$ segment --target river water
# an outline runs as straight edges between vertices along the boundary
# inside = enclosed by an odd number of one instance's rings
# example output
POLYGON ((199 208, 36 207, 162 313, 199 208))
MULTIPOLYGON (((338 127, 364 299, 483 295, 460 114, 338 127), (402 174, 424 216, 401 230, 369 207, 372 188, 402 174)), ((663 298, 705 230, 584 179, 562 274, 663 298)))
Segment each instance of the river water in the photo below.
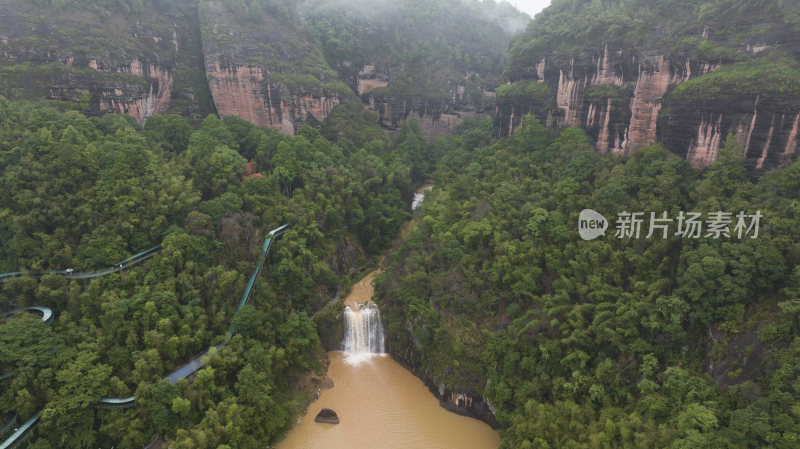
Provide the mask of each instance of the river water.
MULTIPOLYGON (((374 354, 369 357, 332 350, 329 354, 331 362, 328 373, 334 384, 332 389, 322 391, 319 399, 311 404, 300 425, 294 429, 277 445, 276 449, 496 449, 500 443, 499 435, 488 425, 475 419, 459 416, 444 409, 421 381, 387 355, 374 354), (340 421, 339 425, 316 423, 314 418, 324 406, 337 412, 340 421)), ((373 272, 356 284, 344 302, 355 310, 357 303, 368 303, 373 293, 372 279, 377 272, 373 272)))

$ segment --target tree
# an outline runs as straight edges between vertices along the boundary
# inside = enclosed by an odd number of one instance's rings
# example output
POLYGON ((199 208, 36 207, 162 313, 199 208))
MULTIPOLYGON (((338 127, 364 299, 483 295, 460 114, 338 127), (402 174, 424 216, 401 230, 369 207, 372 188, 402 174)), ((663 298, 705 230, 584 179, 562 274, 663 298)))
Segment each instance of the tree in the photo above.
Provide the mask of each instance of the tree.
POLYGON ((161 115, 155 114, 148 117, 142 133, 147 139, 150 145, 160 144, 164 150, 175 153, 180 153, 186 150, 192 133, 192 129, 187 120, 181 116, 174 114, 161 115))

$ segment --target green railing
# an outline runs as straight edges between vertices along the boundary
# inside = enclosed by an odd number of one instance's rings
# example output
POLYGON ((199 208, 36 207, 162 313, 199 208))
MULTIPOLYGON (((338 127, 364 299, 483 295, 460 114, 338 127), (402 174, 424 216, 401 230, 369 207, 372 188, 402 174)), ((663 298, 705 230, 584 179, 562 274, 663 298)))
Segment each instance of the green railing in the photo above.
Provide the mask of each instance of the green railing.
POLYGON ((22 438, 29 433, 29 431, 35 427, 41 417, 41 412, 38 412, 28 420, 20 427, 7 439, 0 445, 0 449, 12 449, 18 447, 18 444, 22 442, 22 438))
POLYGON ((35 271, 23 272, 19 271, 0 274, 0 282, 5 282, 16 277, 27 276, 39 278, 47 274, 61 275, 69 279, 92 279, 112 273, 117 272, 139 263, 151 257, 161 249, 161 245, 160 244, 132 256, 122 261, 116 263, 111 267, 89 272, 75 272, 71 269, 63 270, 35 271))
MULTIPOLYGON (((273 240, 286 232, 291 225, 287 223, 269 232, 262 247, 262 252, 250 277, 235 312, 239 312, 249 299, 256 279, 268 255, 273 240)), ((154 255, 162 247, 158 245, 120 262, 110 269, 97 271, 89 273, 75 273, 65 270, 44 272, 39 274, 49 273, 66 275, 71 278, 86 278, 90 277, 78 277, 88 274, 98 274, 95 277, 121 270, 140 262, 154 255)), ((200 369, 205 364, 205 360, 212 348, 190 361, 165 377, 173 384, 182 378, 188 377, 200 369)), ((41 416, 41 411, 31 418, 0 445, 0 449, 10 449, 15 448, 25 435, 34 428, 41 416)), ((124 398, 102 398, 90 406, 94 408, 113 409, 123 409, 135 406, 135 396, 124 398)), ((51 309, 43 307, 30 307, 25 309, 38 311, 43 314, 43 321, 49 325, 54 317, 51 309)), ((232 336, 234 329, 232 323, 226 335, 226 340, 215 346, 216 350, 225 345, 232 336)), ((0 282, 8 278, 19 276, 20 272, 0 274, 0 282)), ((9 377, 14 373, 10 373, 0 378, 9 377)))
POLYGON ((13 413, 8 413, 4 418, 4 424, 0 428, 0 439, 9 433, 10 433, 16 424, 17 414, 13 413))
MULTIPOLYGON (((33 277, 41 277, 46 274, 56 274, 72 279, 86 279, 95 278, 125 269, 137 264, 151 257, 161 249, 161 245, 157 245, 125 259, 117 263, 112 267, 91 272, 74 272, 70 270, 54 270, 38 272, 13 272, 0 274, 0 282, 4 282, 10 279, 25 275, 33 277)), ((29 431, 33 429, 41 416, 40 411, 20 427, 7 439, 0 445, 0 449, 10 449, 15 447, 29 431)), ((33 306, 8 312, 9 315, 22 310, 34 311, 42 314, 42 320, 48 325, 52 324, 54 317, 53 311, 47 307, 33 306)), ((101 400, 108 401, 107 406, 111 408, 125 408, 133 405, 133 397, 128 398, 101 400)), ((10 372, 0 376, 0 381, 12 377, 14 373, 10 372)))

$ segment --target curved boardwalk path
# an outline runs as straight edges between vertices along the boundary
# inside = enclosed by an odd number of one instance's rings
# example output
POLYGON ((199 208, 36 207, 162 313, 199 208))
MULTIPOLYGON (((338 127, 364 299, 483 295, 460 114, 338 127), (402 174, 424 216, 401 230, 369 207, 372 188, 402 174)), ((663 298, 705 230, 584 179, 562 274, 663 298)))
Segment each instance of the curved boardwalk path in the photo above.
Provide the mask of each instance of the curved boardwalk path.
MULTIPOLYGON (((108 269, 91 272, 76 273, 68 270, 24 273, 16 272, 0 274, 0 282, 24 275, 39 277, 45 274, 53 274, 62 275, 71 279, 88 279, 101 276, 125 269, 151 257, 162 248, 158 245, 120 262, 108 269)), ((261 253, 240 300, 235 313, 238 313, 249 300, 256 279, 267 257, 273 241, 288 230, 290 225, 287 223, 269 232, 263 245, 261 253)), ((206 351, 164 377, 172 384, 197 372, 205 363, 205 359, 209 354, 212 348, 206 351)), ((7 439, 0 445, 0 449, 11 449, 16 447, 22 440, 36 425, 41 417, 41 411, 33 416, 21 426, 7 439)), ((135 404, 135 396, 124 398, 102 398, 90 406, 94 408, 117 409, 132 408, 135 404)), ((29 310, 41 312, 46 325, 53 322, 53 312, 50 308, 34 306, 9 312, 13 313, 20 310, 29 310)), ((231 323, 224 341, 213 348, 217 350, 225 345, 231 338, 235 329, 231 323)), ((0 377, 0 380, 10 377, 13 373, 0 377)))
POLYGON ((69 279, 90 279, 99 277, 126 269, 143 261, 151 257, 156 253, 161 250, 161 245, 157 245, 119 262, 108 268, 90 272, 75 272, 70 269, 64 270, 39 271, 21 272, 19 271, 0 274, 0 283, 22 276, 27 276, 39 278, 47 274, 61 275, 69 279))

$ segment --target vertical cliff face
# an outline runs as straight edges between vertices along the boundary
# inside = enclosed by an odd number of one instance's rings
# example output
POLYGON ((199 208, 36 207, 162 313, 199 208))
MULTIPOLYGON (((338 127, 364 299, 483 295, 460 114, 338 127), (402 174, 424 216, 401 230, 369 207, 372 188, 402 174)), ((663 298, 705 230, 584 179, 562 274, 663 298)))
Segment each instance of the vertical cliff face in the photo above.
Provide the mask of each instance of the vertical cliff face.
POLYGON ((673 0, 660 2, 608 0, 601 2, 558 2, 545 10, 511 43, 507 82, 517 84, 539 81, 550 90, 548 98, 523 98, 497 103, 496 134, 502 136, 512 133, 526 113, 532 113, 549 126, 576 126, 584 128, 601 152, 627 153, 657 141, 702 169, 713 162, 730 133, 737 138, 752 174, 783 165, 796 158, 797 137, 794 127, 800 95, 796 80, 800 77, 800 30, 797 5, 783 2, 755 2, 743 0, 723 0, 699 3, 688 0, 673 0))
POLYGON ((348 86, 338 80, 336 73, 328 66, 315 44, 287 14, 291 12, 267 8, 259 13, 246 15, 215 0, 201 1, 201 21, 205 70, 216 109, 221 116, 235 115, 261 126, 269 126, 291 135, 302 124, 325 120, 335 106, 343 101, 356 98, 348 86))
POLYGON ((470 105, 461 104, 454 102, 440 102, 410 97, 401 97, 390 95, 369 95, 366 100, 367 108, 379 114, 379 123, 387 130, 397 130, 407 120, 414 119, 418 121, 425 136, 430 140, 434 140, 439 136, 451 133, 457 125, 467 118, 474 117, 477 113, 476 109, 470 105))
POLYGON ((206 56, 209 85, 217 110, 221 116, 235 115, 260 126, 268 126, 288 134, 293 135, 297 127, 312 120, 322 121, 330 115, 330 111, 345 98, 351 97, 344 92, 329 91, 322 89, 300 87, 292 90, 285 83, 273 81, 270 71, 257 65, 240 64, 228 57, 209 51, 206 56))
POLYGON ((414 327, 413 323, 407 323, 405 331, 398 334, 387 333, 386 348, 392 357, 424 382, 431 393, 439 399, 441 406, 452 412, 471 417, 485 422, 494 428, 499 428, 495 410, 489 399, 485 397, 483 391, 491 385, 491 379, 483 386, 480 381, 482 374, 475 372, 470 375, 471 380, 459 385, 453 385, 443 380, 444 373, 437 374, 426 368, 422 360, 423 348, 414 332, 414 327))
MULTIPOLYGON (((129 63, 114 67, 105 67, 95 59, 89 60, 89 67, 93 70, 103 73, 118 73, 130 75, 145 81, 137 86, 125 85, 120 86, 110 85, 98 85, 96 89, 92 89, 91 112, 97 113, 108 112, 133 115, 141 124, 150 115, 157 113, 165 113, 169 107, 173 81, 171 64, 164 64, 143 62, 136 58, 129 63)), ((62 86, 54 85, 50 90, 50 98, 72 100, 77 92, 67 85, 62 86)))
POLYGON ((416 118, 430 139, 449 131, 466 117, 491 110, 489 97, 500 80, 510 35, 527 21, 527 17, 507 5, 472 3, 461 0, 439 0, 423 6, 412 0, 379 0, 358 4, 343 0, 329 0, 294 2, 206 0, 132 0, 104 2, 0 0, 0 95, 15 99, 47 99, 74 102, 89 114, 116 113, 130 114, 141 124, 154 113, 178 113, 198 121, 209 114, 232 115, 291 134, 302 124, 314 125, 329 118, 334 106, 361 98, 365 107, 378 113, 381 126, 394 131, 407 119, 416 118), (431 17, 452 12, 440 23, 431 17))
POLYGON ((153 8, 135 15, 111 9, 95 9, 89 12, 70 7, 62 9, 37 7, 26 2, 3 0, 0 4, 0 69, 3 75, 0 81, 0 93, 11 98, 34 99, 44 98, 85 103, 88 112, 96 114, 110 112, 130 114, 141 124, 150 114, 168 112, 176 104, 182 105, 181 110, 197 119, 212 111, 202 105, 204 84, 193 81, 187 72, 191 67, 191 57, 184 54, 200 51, 192 34, 196 11, 187 3, 176 6, 147 5, 153 8))
POLYGON ((389 67, 376 67, 376 64, 372 63, 363 66, 359 71, 356 77, 357 94, 360 95, 366 94, 377 88, 387 87, 389 82, 389 67))
MULTIPOLYGON (((358 91, 366 108, 379 114, 380 125, 388 130, 396 130, 407 120, 414 119, 419 122, 424 134, 431 140, 450 132, 466 118, 473 117, 483 109, 483 102, 489 103, 487 91, 473 92, 473 96, 467 95, 467 86, 470 82, 469 75, 464 77, 463 82, 452 80, 447 84, 448 92, 437 97, 421 95, 408 95, 403 92, 390 86, 392 79, 392 71, 390 67, 373 64, 366 64, 359 72, 357 80, 358 91)), ((400 71, 398 75, 403 76, 404 72, 400 71)))
POLYGON ((800 121, 800 104, 789 98, 780 98, 769 95, 749 94, 732 100, 718 99, 713 103, 674 100, 669 102, 669 113, 663 117, 659 129, 661 139, 668 149, 688 159, 695 167, 702 168, 713 162, 727 135, 735 135, 745 157, 746 165, 751 173, 758 174, 766 169, 785 166, 798 158, 798 125, 800 121))
MULTIPOLYGON (((732 86, 733 98, 673 98, 670 94, 678 86, 690 80, 701 79, 726 65, 721 61, 707 60, 695 55, 680 55, 652 52, 630 52, 611 44, 605 44, 595 52, 576 55, 567 63, 557 63, 544 56, 531 68, 537 80, 550 88, 555 108, 543 109, 542 102, 524 101, 507 104, 498 103, 498 136, 508 135, 520 125, 523 114, 532 113, 550 126, 577 126, 585 129, 600 152, 626 153, 649 144, 661 141, 670 150, 688 159, 695 167, 704 168, 714 161, 727 134, 735 134, 742 147, 748 165, 753 173, 783 165, 795 159, 798 145, 796 121, 800 108, 791 100, 739 90, 732 86)), ((752 55, 765 50, 766 45, 745 45, 752 55)))
POLYGON ((327 61, 345 83, 357 94, 368 109, 378 113, 381 126, 390 132, 399 128, 406 120, 417 119, 429 140, 449 132, 464 119, 481 113, 492 114, 492 102, 488 94, 500 83, 506 62, 505 55, 512 35, 528 23, 529 18, 507 4, 453 0, 422 2, 414 0, 300 0, 300 13, 319 43, 327 61))
MULTIPOLYGON (((673 84, 682 82, 690 76, 693 66, 697 73, 704 71, 703 64, 688 60, 675 63, 662 54, 629 54, 621 48, 607 43, 595 52, 578 55, 565 64, 560 64, 545 56, 536 63, 535 72, 538 81, 548 86, 552 90, 556 108, 550 110, 548 124, 552 126, 575 126, 585 128, 601 152, 612 151, 618 153, 626 153, 635 148, 652 143, 656 140, 656 126, 661 108, 661 101, 673 84)), ((499 135, 506 135, 518 127, 524 114, 540 112, 536 118, 545 119, 541 115, 541 103, 523 101, 508 105, 498 105, 498 115, 507 117, 514 116, 514 120, 507 119, 509 124, 498 129, 499 135)))

